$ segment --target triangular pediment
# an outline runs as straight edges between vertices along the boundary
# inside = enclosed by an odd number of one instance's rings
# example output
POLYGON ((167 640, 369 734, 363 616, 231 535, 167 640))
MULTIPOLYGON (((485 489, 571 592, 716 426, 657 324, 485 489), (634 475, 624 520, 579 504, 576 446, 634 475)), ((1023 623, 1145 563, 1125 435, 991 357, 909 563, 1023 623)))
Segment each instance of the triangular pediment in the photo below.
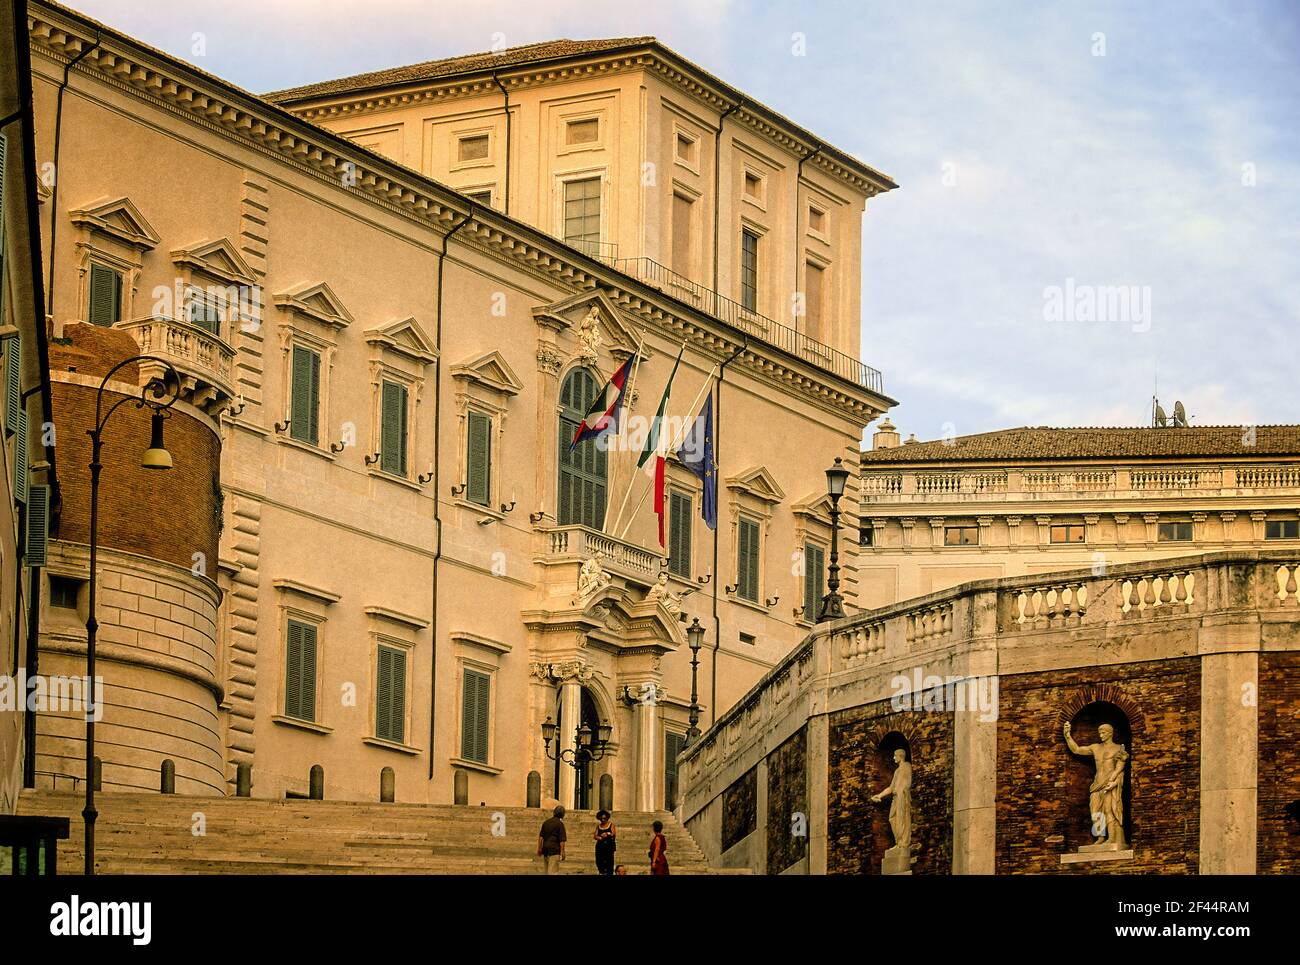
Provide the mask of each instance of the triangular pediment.
POLYGON ((70 213, 73 223, 91 230, 100 231, 141 250, 153 249, 162 239, 133 202, 127 196, 114 199, 104 199, 70 213))
POLYGON ((727 488, 740 490, 769 503, 777 503, 785 500, 785 493, 768 470, 762 466, 752 468, 727 479, 727 488))
POLYGON ((523 383, 513 371, 499 351, 495 350, 453 367, 451 371, 454 378, 471 381, 506 395, 516 395, 523 387, 523 383))
POLYGON ((802 500, 793 504, 791 508, 795 516, 809 516, 823 522, 829 522, 832 502, 827 492, 809 494, 802 500))
POLYGON ((367 330, 366 339, 369 343, 382 345, 384 349, 394 352, 425 364, 431 364, 437 357, 432 342, 412 316, 377 328, 367 330))
POLYGON ((326 282, 318 283, 303 283, 287 291, 273 296, 276 305, 287 310, 300 313, 330 326, 341 329, 352 323, 354 319, 326 282))
MULTIPOLYGON (((607 351, 616 358, 625 358, 635 352, 640 340, 634 330, 623 321, 622 314, 602 291, 587 291, 534 309, 534 317, 538 324, 552 328, 562 335, 566 333, 577 342, 585 321, 594 311, 594 319, 600 338, 599 348, 607 351)), ((642 346, 642 360, 650 358, 650 350, 642 346)))
POLYGON ((215 241, 205 242, 186 248, 174 250, 171 254, 174 263, 228 282, 250 285, 256 281, 253 271, 229 239, 223 238, 215 241))

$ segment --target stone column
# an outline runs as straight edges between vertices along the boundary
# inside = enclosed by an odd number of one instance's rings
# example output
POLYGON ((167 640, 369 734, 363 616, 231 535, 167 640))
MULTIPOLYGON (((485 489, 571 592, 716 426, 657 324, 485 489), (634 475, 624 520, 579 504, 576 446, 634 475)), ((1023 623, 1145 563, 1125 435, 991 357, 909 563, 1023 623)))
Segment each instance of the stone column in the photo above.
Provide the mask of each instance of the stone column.
POLYGON ((634 711, 637 731, 637 765, 636 796, 637 810, 646 811, 662 809, 663 804, 662 797, 659 791, 658 773, 657 732, 658 727, 657 698, 661 693, 656 690, 649 693, 637 703, 634 711))
MULTIPOLYGON (((571 760, 576 747, 576 731, 579 725, 581 714, 581 685, 577 679, 569 678, 560 684, 560 720, 556 738, 557 752, 568 751, 571 760)), ((561 761, 559 768, 559 785, 557 792, 558 802, 567 809, 573 808, 575 803, 576 779, 576 770, 566 761, 561 761)))
POLYGON ((978 708, 954 712, 953 823, 953 874, 993 874, 995 870, 995 822, 997 743, 996 719, 982 721, 978 708))
POLYGON ((1255 874, 1257 840, 1258 654, 1254 652, 1206 654, 1202 656, 1200 760, 1200 874, 1255 874))
POLYGON ((825 875, 827 870, 829 733, 829 716, 823 713, 809 718, 807 726, 807 756, 806 763, 809 875, 825 875))

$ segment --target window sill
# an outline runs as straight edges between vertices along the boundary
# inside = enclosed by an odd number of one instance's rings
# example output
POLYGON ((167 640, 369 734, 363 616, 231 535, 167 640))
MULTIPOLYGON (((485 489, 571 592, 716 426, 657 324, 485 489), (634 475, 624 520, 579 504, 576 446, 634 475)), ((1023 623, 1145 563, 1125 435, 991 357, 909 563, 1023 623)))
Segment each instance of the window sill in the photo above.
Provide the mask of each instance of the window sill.
POLYGON ((382 749, 398 752, 410 755, 417 755, 423 752, 420 748, 389 740, 372 736, 362 738, 363 743, 372 746, 382 749))
POLYGON ((320 447, 287 436, 283 434, 277 434, 277 441, 281 444, 306 452, 331 462, 335 462, 335 455, 320 447))
POLYGON ((454 505, 496 520, 501 520, 505 518, 505 514, 493 509, 490 505, 483 505, 459 496, 454 498, 454 505))
POLYGON ((328 735, 333 733, 333 728, 320 724, 282 715, 273 715, 271 719, 274 723, 303 730, 322 735, 328 735))
POLYGON ((396 484, 422 493, 425 490, 423 486, 413 481, 408 477, 398 476, 372 466, 368 468, 368 474, 371 476, 389 483, 396 484))
POLYGON ((454 757, 448 760, 454 767, 477 771, 483 773, 493 776, 499 775, 503 772, 502 768, 496 767, 478 762, 456 757, 454 757))
POLYGON ((769 615, 769 608, 757 602, 742 598, 735 594, 731 594, 729 598, 731 602, 754 610, 765 615, 769 615))

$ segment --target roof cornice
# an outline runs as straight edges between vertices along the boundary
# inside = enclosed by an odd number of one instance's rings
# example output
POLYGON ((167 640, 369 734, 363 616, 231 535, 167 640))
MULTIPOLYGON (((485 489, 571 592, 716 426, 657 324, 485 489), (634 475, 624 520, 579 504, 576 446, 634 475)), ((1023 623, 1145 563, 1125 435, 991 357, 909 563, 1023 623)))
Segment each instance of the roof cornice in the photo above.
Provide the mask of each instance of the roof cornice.
MULTIPOLYGON (((448 187, 187 64, 61 6, 34 0, 27 7, 32 51, 63 66, 96 42, 91 38, 98 31, 99 45, 78 63, 73 72, 94 77, 198 125, 242 143, 312 176, 335 191, 348 182, 347 192, 442 234, 469 213, 474 215, 458 236, 554 285, 576 291, 601 290, 621 308, 675 339, 688 338, 700 352, 724 358, 747 343, 744 333, 592 259, 539 230, 493 210, 484 210, 448 187)), ((896 402, 804 361, 766 342, 751 342, 735 361, 756 375, 802 397, 831 414, 867 423, 896 402)))

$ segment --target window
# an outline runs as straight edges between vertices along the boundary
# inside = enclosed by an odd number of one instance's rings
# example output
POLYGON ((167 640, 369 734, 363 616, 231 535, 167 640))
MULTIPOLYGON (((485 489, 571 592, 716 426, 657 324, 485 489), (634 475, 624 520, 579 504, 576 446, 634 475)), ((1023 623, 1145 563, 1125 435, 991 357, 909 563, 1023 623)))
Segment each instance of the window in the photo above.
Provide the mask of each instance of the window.
POLYGON ((566 143, 570 145, 593 143, 599 140, 599 120, 595 118, 569 121, 566 126, 566 143))
POLYGON ((1085 543, 1085 526, 1076 524, 1067 525, 1053 525, 1050 529, 1050 543, 1085 543))
POLYGON ((1170 522, 1158 524, 1158 541, 1191 541, 1193 537, 1193 528, 1191 522, 1170 522))
POLYGON ((76 609, 78 604, 78 595, 83 581, 77 579, 51 575, 50 580, 50 606, 65 609, 76 609))
POLYGON ((810 231, 820 234, 824 234, 826 222, 826 216, 823 210, 815 206, 810 206, 808 221, 810 231))
POLYGON ((675 150, 677 158, 691 165, 696 164, 697 150, 697 139, 679 131, 676 135, 675 142, 675 150))
POLYGON ((672 491, 670 495, 669 520, 670 527, 668 551, 669 555, 669 570, 672 574, 685 578, 690 578, 692 571, 692 552, 693 498, 688 494, 672 491))
POLYGON ((403 477, 407 477, 408 429, 408 392, 405 386, 385 379, 382 383, 381 412, 381 434, 380 467, 384 472, 403 477))
POLYGON ((599 243, 601 239, 601 192, 600 177, 564 182, 564 241, 571 244, 599 243))
POLYGON ((946 527, 944 531, 944 545, 949 546, 955 546, 978 545, 979 541, 978 527, 961 526, 959 527, 946 527))
POLYGON ((596 529, 603 528, 607 494, 607 452, 598 446, 595 438, 585 439, 571 450, 570 445, 579 425, 600 389, 590 372, 584 369, 576 369, 566 377, 561 390, 561 413, 559 421, 559 483, 557 515, 559 525, 581 524, 596 529))
POLYGON ((458 139, 457 160, 462 162, 486 159, 489 153, 489 136, 485 134, 462 137, 458 139))
POLYGON ((746 311, 757 312, 758 250, 759 238, 757 234, 749 230, 742 230, 741 246, 740 301, 746 311))
POLYGON ((674 193, 672 203, 672 261, 673 271, 690 278, 693 273, 691 235, 692 209, 693 204, 691 199, 680 194, 674 193))
POLYGON ((1295 539, 1300 538, 1300 520, 1267 520, 1265 524, 1265 539, 1295 539))
POLYGON ((314 445, 318 444, 319 433, 320 383, 320 354, 301 345, 294 345, 292 351, 292 375, 290 421, 290 432, 291 438, 314 445))
POLYGON ((869 547, 875 545, 874 540, 874 530, 872 524, 861 524, 859 532, 859 545, 869 547))
POLYGON ((756 639, 755 635, 743 632, 739 632, 739 640, 740 644, 750 646, 755 645, 756 639))
POLYGON ((824 279, 824 269, 808 261, 805 267, 805 305, 806 317, 805 332, 811 339, 823 340, 822 331, 824 279))
POLYGON ((821 600, 824 594, 825 558, 825 548, 815 543, 806 543, 804 555, 804 584, 803 619, 810 622, 815 622, 820 611, 821 600))
POLYGON ((110 326, 120 321, 122 284, 122 274, 118 271, 92 262, 90 274, 89 311, 88 321, 93 325, 110 326))
POLYGON ((483 506, 490 506, 491 486, 491 439, 492 421, 490 416, 476 411, 469 411, 467 421, 466 471, 466 495, 469 500, 483 506))
POLYGON ((762 178, 758 175, 752 172, 746 171, 744 177, 744 191, 745 195, 756 200, 761 200, 762 194, 762 178))
POLYGON ((464 192, 466 197, 483 207, 492 207, 492 192, 491 188, 464 192))
POLYGON ((375 734, 378 738, 404 744, 405 726, 406 652, 402 649, 381 645, 377 649, 376 713, 375 734))
POLYGON ((290 618, 287 624, 285 695, 285 716, 307 721, 315 721, 315 700, 317 665, 317 626, 290 618))
POLYGON ((737 559, 737 595, 743 599, 757 603, 759 594, 759 563, 760 541, 759 524, 752 520, 741 518, 738 524, 737 559))
POLYGON ((664 738, 664 809, 671 811, 676 809, 678 790, 678 779, 677 758, 684 748, 686 736, 666 730, 664 738))
POLYGON ((187 312, 190 323, 215 335, 220 336, 221 311, 218 299, 214 294, 202 292, 192 288, 188 294, 187 312))
POLYGON ((463 701, 461 757, 465 760, 488 764, 489 757, 490 676, 482 672, 466 668, 463 673, 463 701))

